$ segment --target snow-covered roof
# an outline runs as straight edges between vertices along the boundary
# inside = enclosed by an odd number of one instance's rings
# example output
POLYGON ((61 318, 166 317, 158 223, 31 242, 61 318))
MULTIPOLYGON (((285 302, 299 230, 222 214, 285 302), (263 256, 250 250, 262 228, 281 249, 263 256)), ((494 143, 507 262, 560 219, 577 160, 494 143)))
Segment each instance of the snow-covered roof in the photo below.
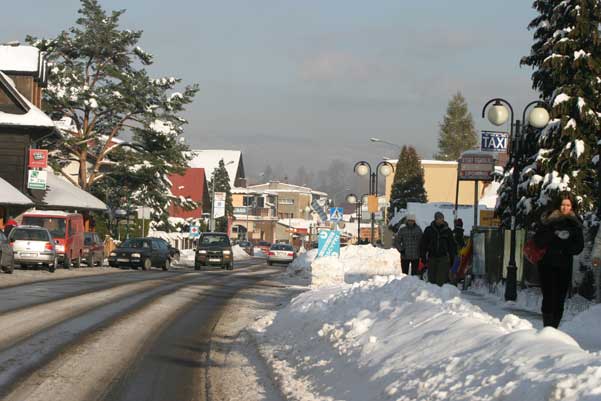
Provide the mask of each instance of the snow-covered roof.
POLYGON ((16 44, 6 44, 0 45, 0 71, 21 72, 39 72, 40 52, 38 48, 31 46, 16 44))
POLYGON ((42 197, 42 199, 38 199, 42 204, 48 207, 69 209, 86 210, 97 210, 102 211, 107 209, 107 205, 89 193, 77 187, 66 180, 56 175, 52 171, 48 171, 47 178, 47 188, 42 197))
POLYGON ((33 202, 21 192, 16 188, 6 181, 0 177, 0 205, 23 205, 25 206, 34 204, 33 202))
POLYGON ((235 187, 231 189, 231 193, 234 194, 254 194, 261 195, 259 194, 273 195, 277 195, 277 192, 266 190, 255 189, 247 188, 235 187))
POLYGON ((14 82, 10 78, 0 71, 0 85, 4 85, 7 84, 15 95, 19 97, 19 100, 26 104, 29 110, 24 114, 18 114, 8 113, 0 111, 0 125, 23 126, 34 127, 43 127, 54 128, 55 126, 54 122, 41 110, 32 104, 27 98, 17 91, 14 82))
POLYGON ((50 215, 48 214, 59 216, 66 217, 74 213, 69 212, 53 210, 32 210, 25 212, 29 215, 50 215))
POLYGON ((230 189, 235 187, 236 176, 241 160, 241 151, 237 150, 192 150, 192 159, 189 164, 190 167, 197 168, 204 168, 207 182, 211 180, 211 176, 215 168, 219 167, 219 161, 223 159, 230 181, 230 189))
POLYGON ((248 187, 249 189, 260 190, 267 190, 274 193, 284 192, 291 193, 302 193, 313 194, 321 196, 327 196, 327 193, 311 189, 312 188, 285 183, 277 181, 272 181, 267 183, 252 185, 248 187), (275 184, 278 187, 274 187, 275 184))

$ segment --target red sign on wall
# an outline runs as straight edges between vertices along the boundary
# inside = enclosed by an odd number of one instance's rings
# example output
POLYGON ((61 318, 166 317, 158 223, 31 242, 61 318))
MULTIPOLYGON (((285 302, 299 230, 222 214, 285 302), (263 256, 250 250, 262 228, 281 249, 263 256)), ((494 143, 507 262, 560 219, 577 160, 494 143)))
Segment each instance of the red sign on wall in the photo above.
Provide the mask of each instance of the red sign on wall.
POLYGON ((29 165, 28 163, 29 168, 46 168, 48 164, 48 150, 42 149, 30 149, 29 152, 29 165))

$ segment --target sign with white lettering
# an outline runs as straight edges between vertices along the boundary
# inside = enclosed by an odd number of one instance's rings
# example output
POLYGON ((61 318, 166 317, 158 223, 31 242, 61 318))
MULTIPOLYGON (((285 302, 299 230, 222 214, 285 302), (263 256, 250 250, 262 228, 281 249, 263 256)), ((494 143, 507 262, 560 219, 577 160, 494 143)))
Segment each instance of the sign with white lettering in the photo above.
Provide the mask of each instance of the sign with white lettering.
POLYGON ((481 151, 486 152, 502 153, 506 153, 508 149, 509 133, 505 132, 487 131, 483 130, 481 133, 481 151))
POLYGON ((462 154, 459 160, 459 180, 482 181, 493 181, 492 173, 494 170, 494 159, 491 153, 479 153, 471 151, 462 154))

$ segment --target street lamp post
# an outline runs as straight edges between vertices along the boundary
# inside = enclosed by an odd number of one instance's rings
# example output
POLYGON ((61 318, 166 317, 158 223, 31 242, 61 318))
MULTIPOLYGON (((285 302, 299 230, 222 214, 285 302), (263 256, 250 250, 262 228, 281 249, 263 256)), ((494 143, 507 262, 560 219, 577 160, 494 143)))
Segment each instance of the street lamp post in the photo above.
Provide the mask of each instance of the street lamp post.
POLYGON ((370 141, 374 143, 382 143, 390 145, 395 147, 399 149, 400 150, 402 149, 400 145, 390 142, 383 140, 379 138, 372 137, 371 139, 370 137, 370 141))
POLYGON ((523 124, 526 120, 526 112, 531 106, 536 105, 528 115, 528 124, 539 129, 544 128, 548 123, 550 118, 547 109, 550 107, 545 103, 541 101, 533 101, 529 103, 524 107, 522 115, 522 120, 514 120, 514 112, 510 103, 501 98, 495 98, 488 101, 484 106, 482 110, 482 118, 484 118, 487 107, 492 104, 488 111, 487 118, 493 125, 500 126, 510 120, 510 134, 511 142, 509 150, 512 169, 512 180, 510 202, 511 223, 510 224, 510 250, 509 259, 507 267, 507 277, 504 297, 506 301, 515 301, 517 297, 517 268, 515 251, 516 245, 516 225, 517 203, 518 181, 520 176, 518 168, 519 151, 520 153, 519 143, 522 137, 523 124))
POLYGON ((352 193, 347 195, 346 199, 347 203, 352 204, 354 205, 356 209, 357 231, 357 244, 359 244, 361 237, 360 235, 361 231, 360 225, 361 221, 361 203, 360 201, 355 194, 352 193))
MULTIPOLYGON (((365 161, 358 161, 354 167, 354 172, 360 176, 369 176, 369 195, 373 196, 377 196, 378 186, 378 175, 381 175, 385 177, 391 174, 395 170, 392 164, 386 161, 379 162, 376 167, 376 171, 372 172, 371 165, 365 161)), ((375 213, 371 212, 371 244, 374 245, 375 219, 375 213)))

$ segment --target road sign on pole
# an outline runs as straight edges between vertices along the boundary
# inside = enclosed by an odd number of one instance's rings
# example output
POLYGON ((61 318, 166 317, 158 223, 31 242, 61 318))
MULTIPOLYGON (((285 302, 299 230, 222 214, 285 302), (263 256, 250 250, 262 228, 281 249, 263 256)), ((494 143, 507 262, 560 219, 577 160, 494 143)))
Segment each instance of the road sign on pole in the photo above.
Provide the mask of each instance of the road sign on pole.
POLYGON ((477 152, 468 152, 464 152, 459 159, 459 173, 458 180, 481 181, 492 181, 492 175, 494 168, 494 159, 491 153, 477 152))
POLYGON ((342 220, 343 220, 343 208, 339 207, 332 207, 334 208, 330 208, 330 211, 329 220, 336 223, 342 220))
POLYGON ((216 218, 223 217, 225 214, 226 192, 215 192, 214 195, 214 218, 216 218))
POLYGON ((191 224, 189 233, 190 237, 194 238, 198 238, 200 235, 200 229, 199 227, 195 225, 192 225, 191 224))
POLYGON ((481 151, 485 152, 506 153, 508 148, 509 132, 485 131, 484 129, 481 133, 481 151))
POLYGON ((318 250, 317 257, 326 256, 340 256, 340 231, 336 230, 322 230, 319 232, 318 243, 318 250))

